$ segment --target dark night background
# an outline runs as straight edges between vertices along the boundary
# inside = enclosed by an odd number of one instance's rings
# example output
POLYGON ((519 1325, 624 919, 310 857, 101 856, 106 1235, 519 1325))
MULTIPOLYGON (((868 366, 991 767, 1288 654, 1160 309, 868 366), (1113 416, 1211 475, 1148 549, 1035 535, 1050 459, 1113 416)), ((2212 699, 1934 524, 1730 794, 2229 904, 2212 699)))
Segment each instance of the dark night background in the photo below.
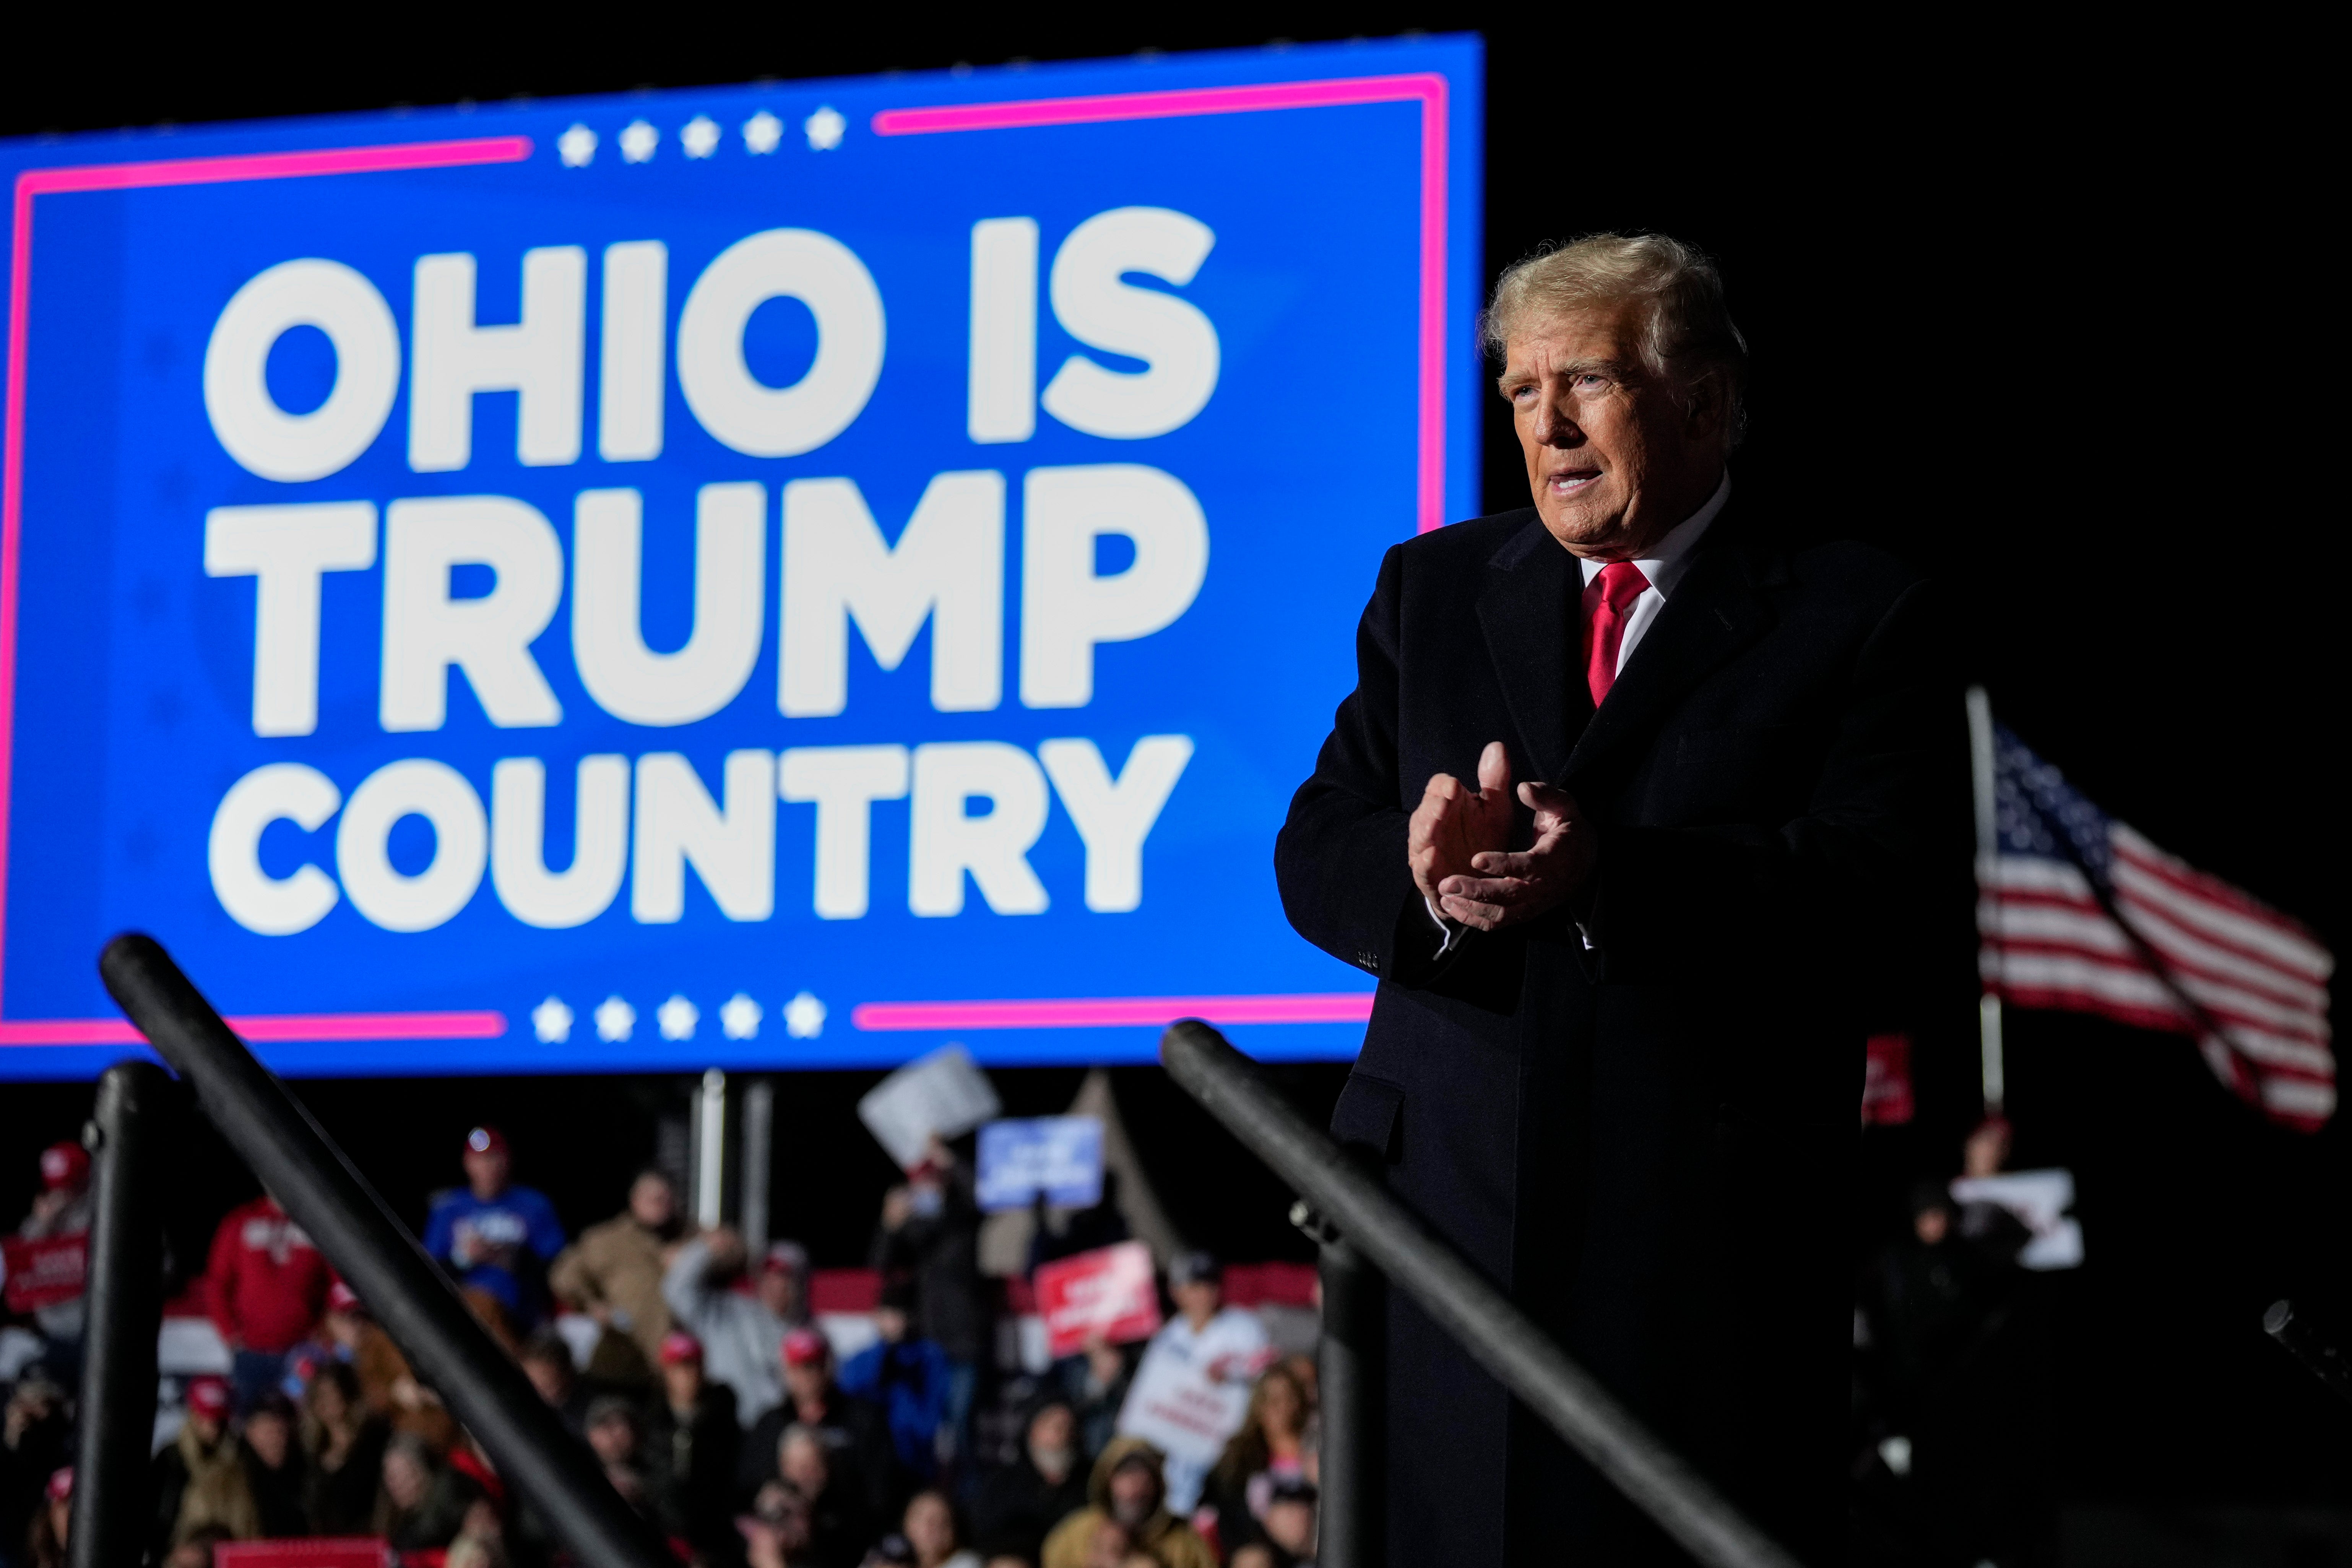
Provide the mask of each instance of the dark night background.
MULTIPOLYGON (((0 135, 941 67, 1398 33, 1481 30, 1488 39, 1486 271, 1548 238, 1608 228, 1663 229, 1719 257, 1755 354, 1749 440, 1735 460, 1741 493, 1815 531, 1867 537, 1928 567, 1952 590, 1966 663, 2007 723, 2096 802, 2171 851, 2295 915, 2345 952, 2342 656, 2337 504, 2320 486, 2342 405, 2327 347, 2340 337, 2341 256, 2291 73, 2297 41, 2200 32, 2163 57, 2146 39, 2074 43, 1943 12, 1898 37, 1874 19, 1725 40, 1612 37, 1580 14, 1363 7, 1336 20, 1265 6, 1244 27, 1200 13, 1178 22, 824 21, 783 9, 665 35, 586 17, 510 31, 384 24, 395 36, 265 43, 210 18, 135 24, 56 48, 14 47, 0 68, 0 135)), ((2064 1500, 2151 1507, 2339 1502, 2352 1492, 2352 1415, 2261 1335, 2261 1310, 2280 1295, 2352 1306, 2352 1170, 2343 1117, 2310 1138, 2270 1126, 2217 1086, 2186 1039, 2012 1008, 2008 1060, 2017 1165, 2074 1168, 2090 1260, 2080 1275, 2047 1278, 2056 1332, 2055 1425, 2045 1436, 2064 1500)), ((572 1226, 611 1212, 673 1080, 493 1079, 457 1084, 319 1082, 303 1094, 404 1214, 456 1177, 455 1143, 471 1119, 501 1119, 517 1138, 522 1179, 551 1189, 572 1226)), ((1971 931, 1962 889, 1937 980, 1918 1005, 1919 1120, 1867 1134, 1856 1253, 1893 1232, 1911 1178, 1949 1173, 1977 1110, 1971 931)), ((856 1262, 888 1165, 851 1114, 874 1073, 787 1079, 779 1096, 777 1227, 807 1235, 822 1263, 856 1262)), ((1287 1198, 1235 1151, 1160 1181, 1177 1224, 1259 1256, 1299 1251, 1280 1218, 1287 1198)), ((19 1214, 33 1184, 30 1151, 79 1125, 87 1086, 12 1086, 0 1093, 0 1218, 19 1214)), ((1147 1159, 1162 1168, 1222 1137, 1151 1069, 1121 1069, 1119 1097, 1147 1159)), ((1519 458, 1500 400, 1488 405, 1484 494, 1493 509, 1526 504, 1519 458)), ((1075 1072, 996 1074, 1015 1112, 1059 1109, 1075 1072)), ((247 1178, 215 1147, 184 1196, 214 1214, 247 1178)), ((1328 1106, 1341 1068, 1290 1070, 1301 1103, 1328 1106)), ((1344 397, 1300 366, 1299 396, 1344 397)))

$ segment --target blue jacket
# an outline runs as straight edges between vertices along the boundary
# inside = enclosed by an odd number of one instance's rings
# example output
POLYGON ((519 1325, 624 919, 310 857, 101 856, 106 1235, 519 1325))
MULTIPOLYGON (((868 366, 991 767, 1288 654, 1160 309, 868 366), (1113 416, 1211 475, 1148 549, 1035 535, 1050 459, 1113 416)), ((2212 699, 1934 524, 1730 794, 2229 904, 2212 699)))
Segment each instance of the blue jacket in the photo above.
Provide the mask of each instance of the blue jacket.
POLYGON ((542 1282, 546 1267, 563 1248, 567 1237, 548 1197, 533 1189, 511 1185, 488 1203, 476 1197, 469 1188, 457 1188, 435 1198, 422 1241, 425 1251, 463 1286, 482 1289, 527 1321, 535 1316, 543 1297, 542 1282), (470 1261, 462 1261, 456 1253, 461 1234, 469 1243, 470 1261))
POLYGON ((938 1470, 937 1435, 947 1413, 950 1365, 942 1347, 929 1340, 910 1339, 894 1345, 879 1342, 849 1359, 840 1369, 836 1382, 845 1393, 872 1401, 885 1409, 895 1452, 902 1464, 918 1478, 929 1479, 938 1470))

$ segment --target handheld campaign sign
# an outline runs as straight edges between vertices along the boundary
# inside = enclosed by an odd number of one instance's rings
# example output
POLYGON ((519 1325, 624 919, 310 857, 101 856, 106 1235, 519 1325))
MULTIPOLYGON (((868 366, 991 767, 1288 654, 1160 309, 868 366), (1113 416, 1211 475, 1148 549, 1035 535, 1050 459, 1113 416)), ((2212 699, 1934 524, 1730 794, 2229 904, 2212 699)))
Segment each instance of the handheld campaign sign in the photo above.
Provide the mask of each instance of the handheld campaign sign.
POLYGON ((1444 39, 727 89, 11 144, 0 602, 0 1076, 91 1072, 134 1040, 99 989, 91 955, 122 928, 152 931, 279 1069, 305 1073, 891 1065, 959 1040, 982 1062, 1148 1059, 1166 1022, 1200 1015, 1271 1057, 1351 1053, 1371 984, 1289 932, 1271 885, 1271 839, 1351 676, 1352 627, 1387 547, 1472 510, 1480 55, 1475 39, 1444 39))
POLYGON ((1002 1108, 992 1085, 963 1047, 952 1044, 897 1069, 859 1100, 857 1113, 898 1166, 910 1170, 923 1160, 932 1137, 955 1138, 996 1116, 1002 1108))
POLYGON ((1034 1277, 1040 1311, 1045 1324, 1048 1355, 1058 1358, 1077 1353, 1095 1336, 1118 1345, 1149 1338, 1160 1327, 1159 1299, 1150 1253, 1144 1242, 1129 1241, 1039 1265, 1034 1277))
POLYGON ((1027 1207, 1041 1194, 1049 1205, 1066 1208, 1090 1208, 1101 1201, 1103 1184, 1102 1122, 1091 1115, 997 1121, 981 1128, 977 1149, 977 1204, 985 1212, 1027 1207))

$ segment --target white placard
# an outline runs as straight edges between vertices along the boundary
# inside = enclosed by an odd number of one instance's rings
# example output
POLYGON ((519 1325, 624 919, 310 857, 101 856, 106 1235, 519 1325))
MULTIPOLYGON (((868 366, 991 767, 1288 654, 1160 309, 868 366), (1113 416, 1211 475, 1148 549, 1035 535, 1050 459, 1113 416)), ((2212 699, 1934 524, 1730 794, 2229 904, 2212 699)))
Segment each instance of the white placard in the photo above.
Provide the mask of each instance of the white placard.
POLYGON ((1139 1364, 1118 1420, 1118 1432, 1150 1441, 1167 1456, 1168 1506, 1181 1518, 1196 1503, 1206 1476, 1245 1418, 1253 1382, 1272 1356, 1264 1329, 1255 1313, 1228 1307, 1197 1335, 1181 1316, 1156 1333, 1139 1364))
POLYGON ((1995 1205, 2014 1215, 2032 1236, 2016 1260, 2022 1268, 2041 1271, 2080 1268, 2085 1256, 2081 1224, 2065 1214, 2076 1199, 2072 1171, 2060 1168, 2006 1173, 1986 1177, 1956 1179, 1949 1187, 1953 1199, 1958 1204, 1984 1203, 1995 1205))
POLYGON ((858 1102, 858 1116, 899 1166, 909 1169, 921 1160, 930 1137, 953 1138, 999 1116, 1001 1104, 987 1078, 962 1046, 952 1043, 894 1071, 858 1102))

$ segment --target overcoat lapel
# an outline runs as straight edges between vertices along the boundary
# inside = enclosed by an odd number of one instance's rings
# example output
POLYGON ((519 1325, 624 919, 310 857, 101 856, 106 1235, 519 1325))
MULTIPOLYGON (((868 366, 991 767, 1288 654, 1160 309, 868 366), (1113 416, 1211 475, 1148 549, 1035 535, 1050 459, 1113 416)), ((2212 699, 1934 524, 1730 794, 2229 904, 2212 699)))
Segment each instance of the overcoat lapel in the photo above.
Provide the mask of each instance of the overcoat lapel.
POLYGON ((1570 613, 1570 583, 1575 559, 1553 540, 1537 517, 1488 560, 1489 582, 1475 606, 1501 689, 1526 750, 1512 760, 1516 779, 1558 779, 1568 762, 1572 739, 1570 725, 1591 710, 1587 701, 1571 713, 1570 701, 1570 650, 1576 633, 1570 613))
MULTIPOLYGON (((1628 744, 1645 740, 1701 679, 1769 629, 1773 617, 1759 579, 1767 574, 1748 551, 1714 537, 1703 541, 1689 569, 1575 744, 1559 780, 1571 794, 1580 793, 1628 744)), ((1720 537, 1726 519, 1719 519, 1709 533, 1720 537)))

